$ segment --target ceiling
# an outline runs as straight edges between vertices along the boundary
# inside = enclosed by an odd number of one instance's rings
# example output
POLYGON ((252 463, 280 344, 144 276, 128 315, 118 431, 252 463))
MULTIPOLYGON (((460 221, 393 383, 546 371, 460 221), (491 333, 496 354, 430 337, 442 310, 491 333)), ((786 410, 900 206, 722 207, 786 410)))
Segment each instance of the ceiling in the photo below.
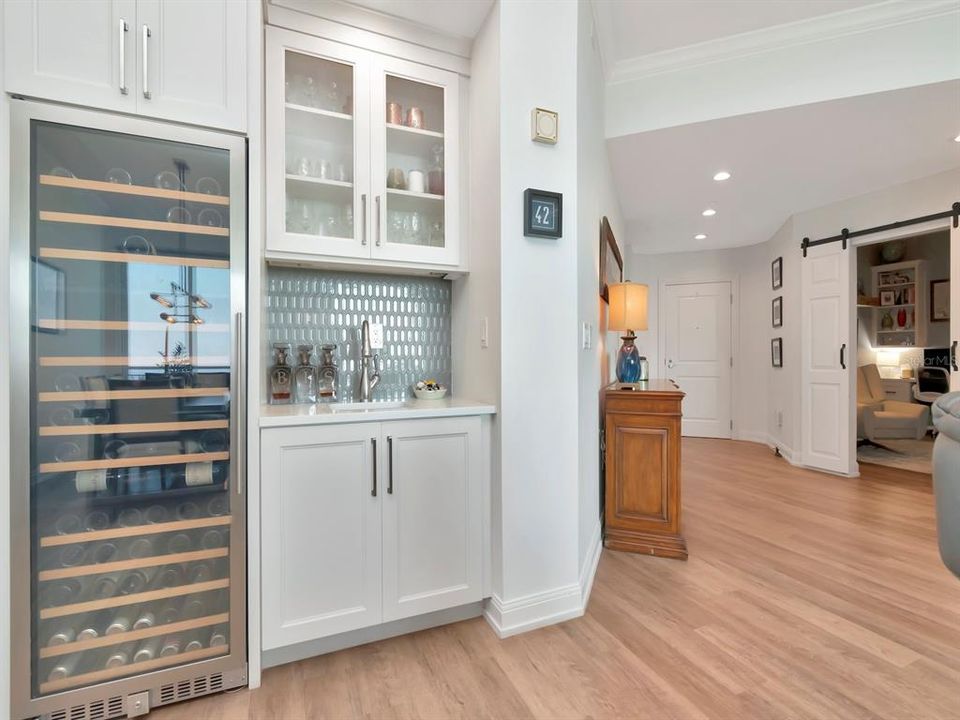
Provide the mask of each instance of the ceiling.
POLYGON ((417 23, 446 34, 472 39, 476 36, 493 4, 494 0, 417 0, 347 0, 352 4, 417 23))
POLYGON ((714 120, 617 138, 607 141, 611 167, 627 229, 626 243, 635 251, 650 253, 711 249, 751 245, 768 240, 791 214, 960 167, 960 143, 953 142, 960 128, 960 80, 714 120), (732 179, 715 183, 712 175, 721 170, 732 172, 732 179), (700 212, 709 207, 717 209, 714 217, 703 217, 700 212), (709 235, 705 241, 693 239, 700 232, 709 235))
POLYGON ((883 0, 784 0, 777 1, 731 0, 594 0, 605 61, 610 64, 708 41, 877 3, 883 0))

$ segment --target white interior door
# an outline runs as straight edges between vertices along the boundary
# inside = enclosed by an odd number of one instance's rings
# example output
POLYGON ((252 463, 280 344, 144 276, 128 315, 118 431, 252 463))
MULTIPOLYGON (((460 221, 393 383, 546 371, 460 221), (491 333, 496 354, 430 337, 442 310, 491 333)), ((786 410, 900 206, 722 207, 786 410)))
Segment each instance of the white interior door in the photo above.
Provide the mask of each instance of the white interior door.
POLYGON ((951 346, 953 365, 951 373, 951 391, 960 391, 960 372, 958 366, 958 353, 960 353, 960 306, 960 228, 956 228, 951 225, 951 297, 951 346))
POLYGON ((674 380, 686 394, 683 404, 682 434, 686 436, 730 438, 732 427, 731 394, 731 374, 732 286, 730 282, 667 284, 664 289, 662 322, 665 371, 666 377, 674 380))
MULTIPOLYGON (((808 249, 808 257, 801 259, 802 322, 801 327, 801 397, 803 463, 808 466, 842 474, 850 474, 855 450, 852 440, 852 372, 848 369, 856 366, 856 346, 853 341, 852 254, 853 250, 844 250, 840 241, 808 249)), ((784 348, 784 362, 789 364, 794 349, 784 348)))

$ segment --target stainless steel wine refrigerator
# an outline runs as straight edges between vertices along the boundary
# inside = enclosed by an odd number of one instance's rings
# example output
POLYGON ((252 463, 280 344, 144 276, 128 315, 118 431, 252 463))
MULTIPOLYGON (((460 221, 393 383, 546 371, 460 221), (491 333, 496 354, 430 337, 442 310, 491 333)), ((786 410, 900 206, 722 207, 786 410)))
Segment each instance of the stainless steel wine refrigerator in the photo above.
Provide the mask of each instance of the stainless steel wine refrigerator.
POLYGON ((246 231, 245 140, 231 135, 24 101, 14 101, 12 119, 12 439, 12 684, 15 716, 75 720, 106 720, 246 683, 245 536, 242 453, 244 410, 242 391, 246 231))

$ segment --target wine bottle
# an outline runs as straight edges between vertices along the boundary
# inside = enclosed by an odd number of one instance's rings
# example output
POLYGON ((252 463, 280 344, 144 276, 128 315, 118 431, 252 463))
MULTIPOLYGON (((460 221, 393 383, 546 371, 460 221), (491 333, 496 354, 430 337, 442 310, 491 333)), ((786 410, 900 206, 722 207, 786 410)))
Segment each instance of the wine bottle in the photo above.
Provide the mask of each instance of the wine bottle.
POLYGON ((208 643, 208 647, 213 647, 226 646, 228 643, 226 629, 215 629, 211 635, 208 643))
POLYGON ((83 564, 87 554, 85 546, 81 544, 74 544, 63 547, 58 556, 59 568, 69 568, 79 566, 83 564))
POLYGON ((59 516, 55 521, 53 527, 53 532, 58 535, 65 535, 78 533, 82 531, 82 523, 80 518, 74 514, 68 513, 59 516))
POLYGON ((133 625, 133 630, 139 630, 153 627, 156 623, 156 617, 152 611, 142 609, 133 625))
POLYGON ((118 591, 117 574, 107 575, 98 577, 92 582, 89 594, 90 599, 94 599, 98 600, 113 597, 118 591))
MULTIPOLYGON (((133 570, 123 575, 119 582, 119 593, 122 595, 132 595, 143 592, 146 590, 150 583, 151 576, 144 570, 133 570)), ((152 567, 149 572, 153 573, 152 567)))
POLYGON ((178 565, 172 565, 161 568, 156 574, 152 584, 151 589, 164 589, 174 587, 183 584, 183 569, 178 565))
POLYGON ((126 556, 130 559, 142 559, 153 555, 153 543, 150 539, 141 537, 133 540, 129 542, 126 548, 126 556))
POLYGON ((147 640, 139 646, 134 655, 134 662, 139 663, 154 659, 159 655, 161 639, 157 637, 147 640))
POLYGON ((135 646, 132 642, 128 644, 112 650, 109 654, 104 665, 105 669, 121 667, 130 664, 135 650, 135 646))
POLYGON ((56 630, 49 638, 46 644, 47 647, 54 647, 71 643, 76 640, 76 634, 75 630, 72 626, 66 625, 56 630))
POLYGON ((179 654, 181 650, 181 637, 174 635, 164 637, 160 651, 160 657, 168 657, 174 655, 179 654))
POLYGON ((207 612, 207 607, 203 600, 197 597, 188 597, 185 601, 181 611, 182 619, 193 619, 203 617, 207 612))
POLYGON ((72 578, 62 580, 54 582, 43 589, 41 599, 41 605, 46 608, 64 606, 79 601, 83 591, 83 587, 79 580, 72 578))
POLYGON ((191 652, 203 649, 204 646, 201 638, 199 632, 195 632, 185 636, 184 652, 191 652))
POLYGON ((82 629, 77 632, 77 641, 83 641, 95 639, 101 636, 101 629, 104 629, 111 619, 111 615, 110 611, 104 611, 86 616, 80 626, 82 629))
POLYGON ((212 580, 214 571, 212 563, 208 562, 198 562, 190 566, 188 577, 188 583, 191 584, 203 583, 212 580))
POLYGON ((179 621, 181 616, 180 608, 183 602, 174 601, 170 601, 162 607, 160 611, 156 614, 160 625, 170 624, 179 621))
POLYGON ((145 521, 149 524, 157 524, 166 522, 168 520, 169 514, 167 510, 164 506, 155 504, 151 506, 145 511, 144 516, 145 521))
POLYGON ((80 654, 73 654, 60 658, 49 673, 47 679, 52 682, 65 679, 71 677, 74 673, 77 667, 80 658, 80 654))
POLYGON ((193 541, 189 535, 185 533, 174 533, 166 540, 165 547, 165 554, 177 554, 187 552, 191 550, 193 545, 193 541))
POLYGON ((144 521, 143 514, 139 508, 133 507, 126 507, 118 514, 118 525, 122 527, 130 527, 142 525, 144 521))
POLYGON ((92 548, 89 554, 88 564, 99 564, 111 562, 119 558, 119 549, 115 543, 108 542, 99 543, 92 548))
POLYGON ((219 494, 210 499, 207 504, 207 514, 211 517, 226 515, 229 509, 228 504, 228 499, 225 493, 223 494, 219 494))
POLYGON ((190 500, 179 505, 176 510, 176 515, 179 520, 189 520, 199 518, 201 513, 199 506, 190 500))
POLYGON ((217 529, 209 529, 201 536, 201 547, 204 549, 213 549, 223 547, 225 544, 225 532, 217 529))
POLYGON ((132 625, 131 614, 128 608, 124 608, 113 618, 106 628, 105 635, 119 634, 131 631, 132 625))

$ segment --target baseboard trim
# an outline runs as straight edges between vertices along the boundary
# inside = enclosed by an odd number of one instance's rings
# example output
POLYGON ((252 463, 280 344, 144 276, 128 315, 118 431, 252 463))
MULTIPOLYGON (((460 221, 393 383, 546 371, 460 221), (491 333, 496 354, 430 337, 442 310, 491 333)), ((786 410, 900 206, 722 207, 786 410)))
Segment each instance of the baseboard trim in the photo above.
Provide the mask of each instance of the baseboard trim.
POLYGON ((590 543, 586 557, 580 571, 579 582, 581 593, 581 602, 584 613, 587 607, 589 600, 603 547, 602 538, 602 524, 598 518, 591 537, 590 543))
POLYGON ((592 534, 587 555, 581 568, 577 583, 540 593, 533 594, 505 602, 496 594, 486 601, 483 616, 501 639, 562 622, 582 616, 585 612, 602 552, 602 528, 599 518, 592 534))

